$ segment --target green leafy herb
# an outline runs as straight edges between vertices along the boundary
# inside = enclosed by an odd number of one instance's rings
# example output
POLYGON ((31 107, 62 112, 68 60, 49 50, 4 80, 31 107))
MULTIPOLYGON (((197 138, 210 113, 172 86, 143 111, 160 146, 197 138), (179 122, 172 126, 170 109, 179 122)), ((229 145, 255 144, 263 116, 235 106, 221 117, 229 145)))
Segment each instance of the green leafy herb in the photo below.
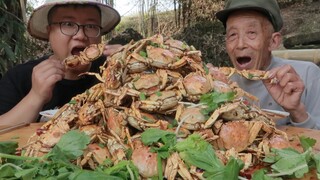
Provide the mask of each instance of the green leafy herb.
POLYGON ((145 58, 147 58, 147 53, 145 51, 141 51, 140 50, 139 55, 145 58))
POLYGON ((122 179, 127 179, 138 180, 139 178, 139 172, 136 166, 130 161, 120 161, 120 162, 112 167, 105 169, 104 172, 105 174, 121 178, 122 179))
POLYGON ((209 74, 209 69, 206 65, 206 64, 203 63, 203 67, 205 71, 206 74, 209 74))
POLYGON ((220 93, 213 91, 213 92, 206 94, 202 95, 200 98, 200 103, 201 103, 208 106, 204 110, 203 108, 202 113, 206 115, 209 114, 219 107, 221 104, 226 102, 234 100, 235 94, 234 92, 220 93))
POLYGON ((320 178, 320 153, 312 155, 312 162, 310 164, 315 166, 317 171, 317 176, 319 180, 320 178))
POLYGON ((267 173, 266 169, 261 169, 256 171, 255 171, 252 176, 252 180, 282 180, 282 178, 274 178, 266 175, 266 171, 267 173))
POLYGON ((5 142, 0 142, 0 153, 9 154, 14 154, 15 152, 18 147, 18 143, 14 141, 3 141, 5 142))
POLYGON ((273 177, 288 176, 292 176, 296 178, 300 178, 304 176, 303 175, 309 171, 308 164, 310 160, 311 156, 311 148, 306 151, 303 153, 301 153, 291 148, 287 148, 283 149, 272 149, 271 154, 266 157, 263 161, 265 162, 272 163, 271 167, 273 171, 272 175, 271 173, 267 175, 273 177))
POLYGON ((159 97, 162 96, 162 93, 159 91, 158 90, 155 94, 159 97))
POLYGON ((77 104, 77 101, 73 99, 69 101, 69 104, 77 104))
POLYGON ((213 168, 213 169, 222 167, 223 165, 218 159, 215 155, 214 151, 211 145, 207 142, 203 140, 199 134, 193 134, 191 135, 190 135, 184 140, 176 144, 175 148, 179 153, 180 151, 180 157, 186 162, 207 171, 213 168))
POLYGON ((178 121, 175 119, 173 119, 168 126, 168 128, 172 129, 173 127, 177 127, 178 125, 178 121))
POLYGON ((188 46, 184 41, 181 48, 184 50, 187 49, 188 46))
POLYGON ((238 180, 238 175, 243 166, 244 165, 242 161, 231 158, 225 167, 223 164, 215 154, 214 150, 210 144, 201 138, 200 134, 192 134, 186 139, 176 144, 175 148, 179 153, 180 157, 188 164, 190 164, 204 170, 204 177, 207 179, 231 179, 238 180))
POLYGON ((0 159, 6 159, 7 162, 11 162, 12 163, 7 163, 0 166, 0 178, 11 179, 52 179, 52 177, 56 177, 53 179, 67 179, 71 177, 76 177, 76 173, 77 174, 82 171, 79 167, 72 164, 70 160, 73 160, 83 154, 83 151, 87 146, 90 140, 88 136, 78 131, 70 131, 63 135, 60 140, 55 146, 47 155, 40 157, 33 157, 17 156, 8 154, 4 154, 0 153, 0 159))
POLYGON ((308 149, 313 147, 316 143, 316 140, 308 137, 302 136, 299 137, 299 138, 301 146, 303 147, 304 151, 308 150, 308 149))
POLYGON ((148 122, 152 122, 150 123, 156 122, 147 116, 143 115, 142 114, 142 119, 147 121, 148 122))
POLYGON ((227 163, 225 167, 217 168, 219 169, 214 169, 210 171, 206 171, 204 174, 204 178, 205 177, 208 179, 223 179, 238 180, 238 175, 241 169, 243 168, 244 164, 241 160, 231 157, 227 163))
POLYGON ((143 143, 143 144, 148 145, 148 146, 158 142, 174 144, 176 143, 176 137, 174 133, 167 131, 159 129, 153 128, 148 128, 150 129, 146 129, 141 135, 141 139, 143 143))
POLYGON ((150 45, 154 47, 160 47, 162 45, 158 44, 160 43, 150 42, 150 45))
POLYGON ((82 155, 84 150, 87 146, 88 143, 89 145, 90 140, 89 136, 76 130, 71 130, 63 136, 60 140, 54 147, 46 156, 47 158, 52 159, 69 160, 73 160, 82 155))
POLYGON ((151 146, 151 147, 150 151, 153 152, 157 153, 157 166, 159 174, 160 180, 162 176, 163 175, 159 173, 161 172, 162 174, 162 168, 163 170, 162 164, 162 160, 160 159, 165 159, 169 157, 173 147, 175 146, 176 142, 176 136, 175 134, 171 132, 153 128, 149 128, 144 131, 141 135, 141 139, 144 145, 151 146), (158 141, 159 142, 164 145, 159 147, 155 145, 158 141))
POLYGON ((146 96, 145 93, 141 92, 139 95, 140 100, 146 100, 146 96))
POLYGON ((115 176, 111 176, 105 173, 101 172, 93 171, 84 170, 82 171, 78 171, 80 172, 71 179, 76 180, 81 180, 96 179, 100 179, 117 180, 123 180, 123 178, 115 176))
POLYGON ((254 74, 249 73, 248 75, 248 79, 253 79, 254 78, 254 74))

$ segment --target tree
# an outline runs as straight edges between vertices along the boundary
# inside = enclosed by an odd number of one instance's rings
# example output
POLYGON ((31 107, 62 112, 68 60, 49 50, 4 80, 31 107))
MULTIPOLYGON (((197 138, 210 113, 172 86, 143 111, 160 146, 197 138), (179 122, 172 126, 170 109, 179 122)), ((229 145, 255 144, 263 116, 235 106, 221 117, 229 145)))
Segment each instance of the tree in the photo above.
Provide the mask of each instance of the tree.
POLYGON ((26 0, 13 1, 11 0, 0 0, 0 76, 6 72, 10 68, 16 65, 24 62, 31 57, 35 56, 35 52, 42 52, 44 46, 36 40, 32 38, 27 34, 26 27, 26 16, 31 7, 28 5, 26 0))
POLYGON ((0 73, 3 74, 9 68, 16 64, 21 62, 19 57, 21 57, 26 49, 25 46, 26 40, 24 36, 26 29, 23 21, 23 17, 22 13, 21 8, 22 7, 20 3, 25 1, 0 0, 0 37, 1 41, 0 46, 0 73))

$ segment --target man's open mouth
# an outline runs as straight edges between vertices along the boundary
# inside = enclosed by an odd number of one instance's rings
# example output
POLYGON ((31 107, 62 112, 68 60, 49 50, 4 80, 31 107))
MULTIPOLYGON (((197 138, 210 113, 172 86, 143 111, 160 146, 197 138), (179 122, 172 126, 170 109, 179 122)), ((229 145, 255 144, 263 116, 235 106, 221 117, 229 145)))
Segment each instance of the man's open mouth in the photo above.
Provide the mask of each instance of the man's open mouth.
POLYGON ((247 56, 243 57, 238 57, 237 59, 237 63, 241 65, 243 65, 249 63, 251 61, 251 57, 247 56))
POLYGON ((72 55, 79 55, 80 53, 80 51, 82 51, 86 48, 84 47, 74 47, 71 52, 72 55))

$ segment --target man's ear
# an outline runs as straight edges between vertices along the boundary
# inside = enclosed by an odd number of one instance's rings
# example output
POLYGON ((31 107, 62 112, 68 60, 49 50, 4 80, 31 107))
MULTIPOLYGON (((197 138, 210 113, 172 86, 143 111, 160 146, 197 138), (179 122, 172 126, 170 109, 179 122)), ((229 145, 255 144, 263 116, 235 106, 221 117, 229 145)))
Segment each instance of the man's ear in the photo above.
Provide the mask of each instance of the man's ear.
POLYGON ((50 25, 48 25, 46 26, 47 34, 49 34, 51 29, 50 25))
POLYGON ((270 42, 269 49, 271 51, 276 50, 280 45, 282 41, 282 34, 281 36, 280 32, 274 32, 272 35, 270 42))

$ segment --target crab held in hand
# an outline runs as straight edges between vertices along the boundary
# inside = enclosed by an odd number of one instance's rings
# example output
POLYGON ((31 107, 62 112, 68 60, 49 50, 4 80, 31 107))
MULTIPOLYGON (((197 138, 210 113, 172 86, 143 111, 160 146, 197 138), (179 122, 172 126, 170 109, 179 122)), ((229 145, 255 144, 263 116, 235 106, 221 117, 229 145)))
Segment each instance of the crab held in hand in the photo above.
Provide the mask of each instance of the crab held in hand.
POLYGON ((82 51, 80 51, 79 55, 73 55, 66 58, 63 61, 66 67, 75 67, 79 65, 83 65, 88 64, 93 61, 100 57, 102 55, 104 47, 104 44, 102 43, 98 44, 92 44, 87 47, 82 51))

